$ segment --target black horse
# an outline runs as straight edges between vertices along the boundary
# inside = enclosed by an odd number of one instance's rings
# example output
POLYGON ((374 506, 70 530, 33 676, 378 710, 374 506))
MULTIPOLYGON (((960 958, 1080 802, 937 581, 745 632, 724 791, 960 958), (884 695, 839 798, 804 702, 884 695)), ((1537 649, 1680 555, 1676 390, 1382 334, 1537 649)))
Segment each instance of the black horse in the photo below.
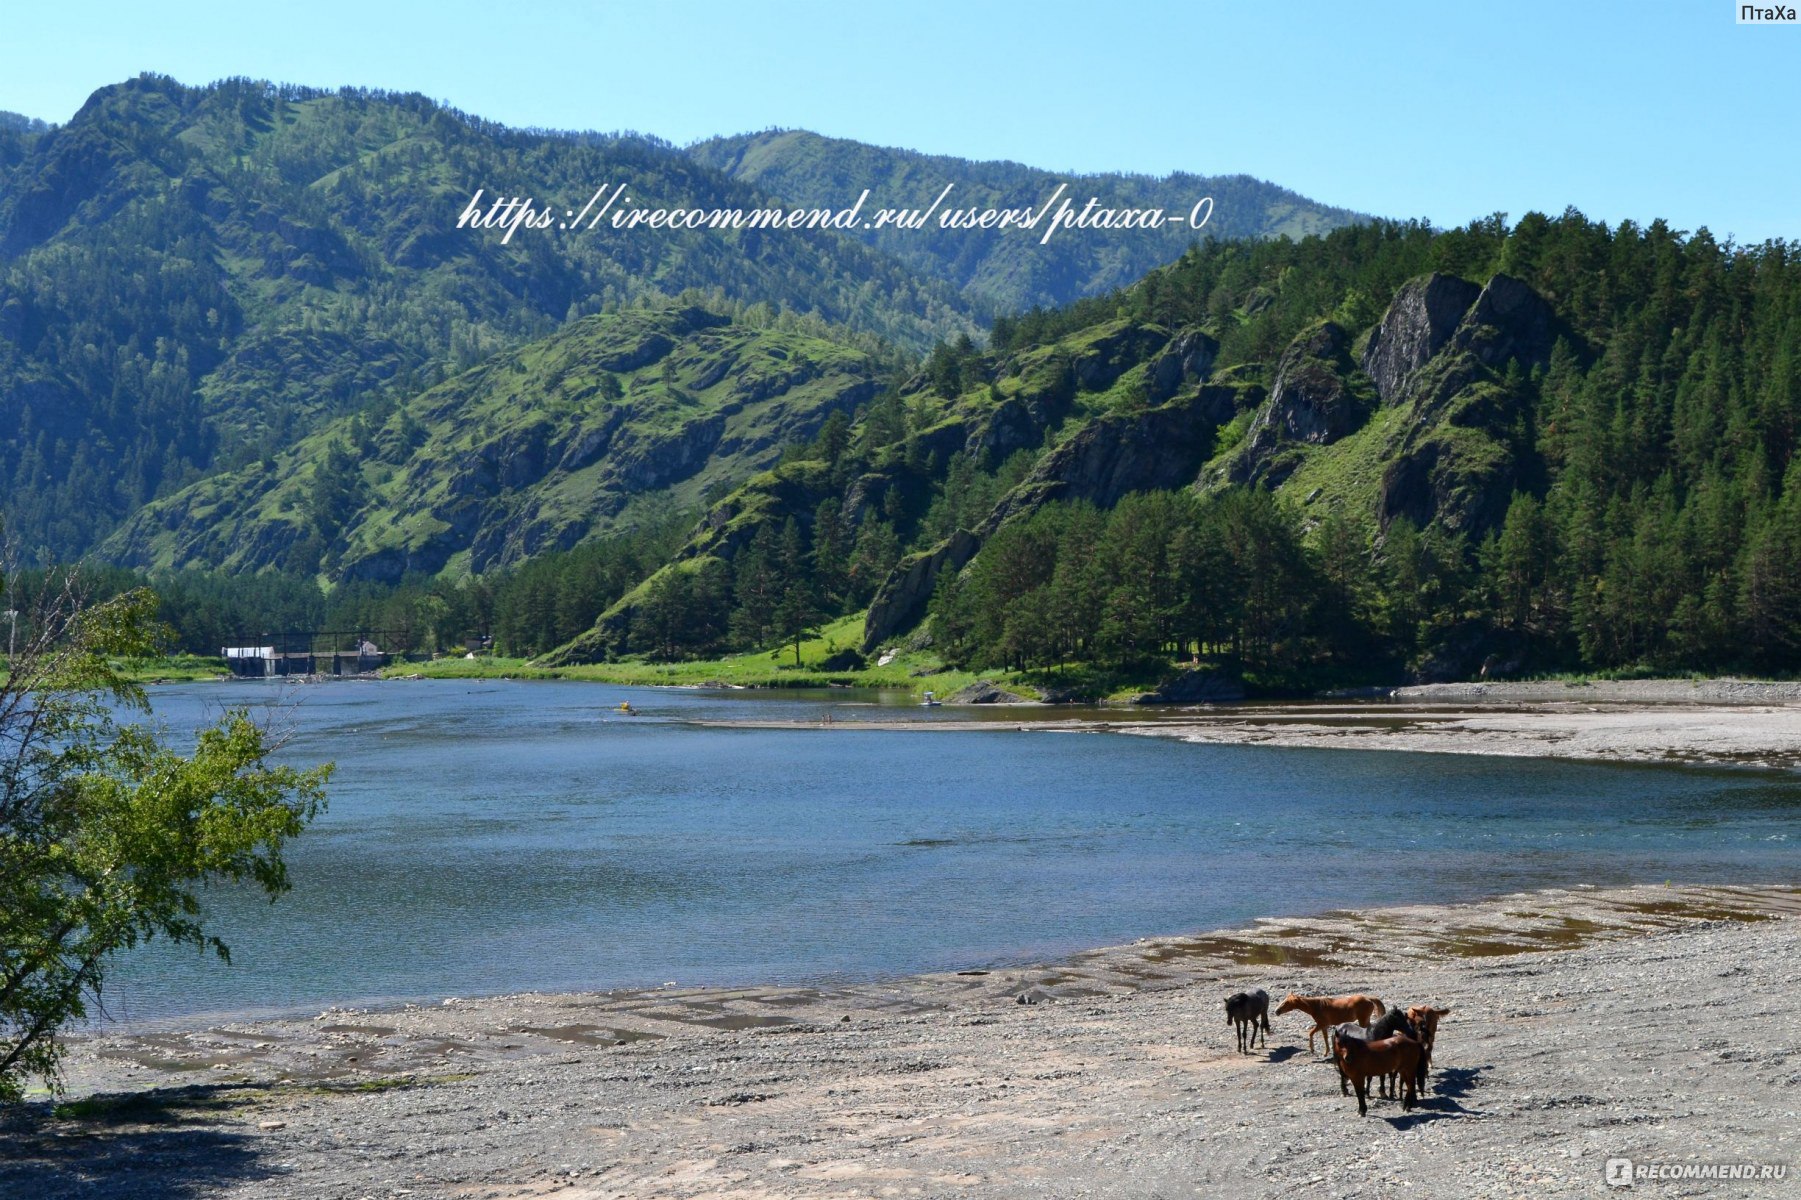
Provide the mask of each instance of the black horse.
POLYGON ((1270 1029, 1268 1010, 1269 1006, 1269 996, 1262 988, 1251 991, 1234 993, 1225 1000, 1227 1023, 1236 1026, 1239 1053, 1249 1053, 1256 1043, 1259 1029, 1264 1033, 1263 1044, 1267 1049, 1267 1033, 1270 1029))
MULTIPOLYGON (((1367 1040, 1374 1041, 1384 1039, 1400 1033, 1423 1043, 1424 1039, 1409 1010, 1401 1006, 1397 1006, 1372 1023, 1367 1033, 1367 1040)), ((1398 1098, 1400 1081, 1395 1076, 1383 1076, 1379 1082, 1379 1094, 1388 1098, 1398 1098)), ((1425 1090, 1428 1061, 1426 1055, 1422 1051, 1417 1068, 1415 1086, 1420 1091, 1425 1090)))

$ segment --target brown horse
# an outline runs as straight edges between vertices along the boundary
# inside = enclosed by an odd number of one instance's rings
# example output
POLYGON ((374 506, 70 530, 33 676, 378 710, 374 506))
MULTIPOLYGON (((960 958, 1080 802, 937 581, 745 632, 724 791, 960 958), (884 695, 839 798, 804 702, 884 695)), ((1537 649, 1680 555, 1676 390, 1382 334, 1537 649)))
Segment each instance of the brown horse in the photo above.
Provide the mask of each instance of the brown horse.
POLYGON ((1398 1076, 1402 1084, 1403 1111, 1410 1111, 1417 1102, 1416 1078, 1424 1048, 1419 1041, 1403 1033, 1370 1042, 1354 1036, 1340 1036, 1337 1040, 1337 1060, 1341 1075, 1341 1091, 1347 1082, 1355 1089, 1360 1116, 1366 1115, 1370 1079, 1393 1075, 1398 1076))
MULTIPOLYGON (((1439 1018, 1450 1014, 1450 1008, 1438 1008, 1428 1005, 1413 1005, 1405 1008, 1393 1008, 1372 1024, 1367 1031, 1365 1041, 1379 1040, 1401 1032, 1421 1042, 1422 1050, 1415 1082, 1418 1090, 1423 1092, 1426 1088, 1431 1057, 1439 1018)), ((1391 1077, 1381 1080, 1380 1095, 1385 1098, 1397 1098, 1399 1094, 1399 1081, 1391 1077)))
POLYGON ((1422 1045, 1422 1054, 1418 1075, 1418 1086, 1423 1090, 1426 1085, 1426 1077, 1431 1065, 1439 1019, 1450 1014, 1451 1008, 1439 1008, 1428 1005, 1414 1005, 1406 1010, 1408 1018, 1414 1025, 1422 1045))
POLYGON ((1382 1015, 1387 1009, 1380 999, 1364 994, 1354 994, 1336 997, 1306 996, 1290 993, 1276 1010, 1278 1015, 1293 1011, 1301 1011, 1314 1020, 1314 1026, 1309 1031, 1309 1052, 1313 1053, 1313 1041, 1316 1034, 1324 1035, 1326 1056, 1332 1054, 1332 1027, 1342 1023, 1354 1023, 1365 1028, 1369 1026, 1373 1017, 1382 1015))

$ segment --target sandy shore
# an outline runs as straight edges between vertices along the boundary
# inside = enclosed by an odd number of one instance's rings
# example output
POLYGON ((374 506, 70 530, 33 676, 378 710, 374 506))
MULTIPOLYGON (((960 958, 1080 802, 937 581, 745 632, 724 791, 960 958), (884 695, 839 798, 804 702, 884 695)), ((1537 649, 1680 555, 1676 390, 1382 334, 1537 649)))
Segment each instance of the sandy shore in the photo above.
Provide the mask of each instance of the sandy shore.
MULTIPOLYGON (((1098 950, 1046 968, 921 977, 830 991, 788 988, 508 997, 388 1011, 329 1011, 314 1018, 98 1037, 72 1046, 69 1080, 76 1108, 60 1118, 41 1105, 0 1125, 0 1196, 436 1196, 594 1200, 602 1197, 957 1196, 1595 1195, 1606 1158, 1801 1164, 1801 1021, 1793 1002, 1801 975, 1801 888, 1650 887, 1518 894, 1474 905, 1413 907, 1259 922, 1254 928, 1098 950), (1267 1051, 1240 1057, 1221 1013, 1222 995, 1244 985, 1309 992, 1373 991, 1391 1002, 1450 1005, 1429 1097, 1410 1115, 1386 1101, 1361 1120, 1327 1064, 1310 1059, 1301 1018, 1279 1017, 1267 1051)), ((1781 1194, 1789 1184, 1658 1183, 1657 1195, 1781 1194)))

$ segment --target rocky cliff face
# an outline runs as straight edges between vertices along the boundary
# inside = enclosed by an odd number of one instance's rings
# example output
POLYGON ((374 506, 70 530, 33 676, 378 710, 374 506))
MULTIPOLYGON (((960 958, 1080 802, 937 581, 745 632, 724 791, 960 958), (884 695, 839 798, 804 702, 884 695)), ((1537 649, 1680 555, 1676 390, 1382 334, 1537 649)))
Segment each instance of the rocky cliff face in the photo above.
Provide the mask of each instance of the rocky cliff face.
POLYGON ((1366 383, 1356 377, 1349 356, 1350 337, 1344 329, 1328 320, 1300 334, 1279 358, 1268 398, 1257 412, 1241 444, 1225 463, 1213 470, 1213 481, 1275 488, 1282 484, 1301 462, 1300 447, 1333 444, 1362 426, 1372 405, 1366 383))
POLYGON ((1078 386, 1084 391, 1095 392, 1105 391, 1123 374, 1165 346, 1170 338, 1167 330, 1156 326, 1120 321, 1104 328, 1091 338, 1074 357, 1071 365, 1078 386))
POLYGON ((1500 522, 1528 467, 1530 394, 1507 374, 1512 363, 1525 375, 1547 362, 1560 329, 1549 304, 1518 279, 1498 273, 1484 286, 1436 273, 1414 279, 1399 288, 1353 364, 1353 334, 1329 321, 1304 330, 1284 351, 1272 372, 1270 391, 1238 444, 1206 467, 1205 486, 1246 485, 1277 489, 1304 485, 1303 503, 1323 494, 1328 504, 1352 503, 1384 525, 1399 518, 1481 536, 1500 522))
POLYGON ((1093 420, 1045 456, 1021 485, 1002 499, 978 531, 984 537, 1002 524, 1029 514, 1044 504, 1056 500, 1084 501, 1106 508, 1136 491, 1173 489, 1190 485, 1210 452, 1217 429, 1233 415, 1240 392, 1234 387, 1209 385, 1164 406, 1137 414, 1111 413, 1093 420))
POLYGON ((992 470, 1017 451, 1037 448, 1042 445, 1047 431, 1063 421, 1071 412, 1077 389, 1074 370, 1057 372, 1051 377, 1021 388, 984 414, 961 424, 968 431, 961 451, 980 469, 992 470))
POLYGON ((1147 365, 1145 387, 1147 399, 1154 404, 1163 403, 1185 388, 1198 385, 1207 379, 1218 356, 1219 342, 1200 330, 1186 329, 1176 334, 1163 349, 1147 365))
POLYGON ((1360 363, 1384 403, 1396 403, 1410 377, 1447 343, 1480 291, 1475 285, 1459 278, 1436 273, 1407 282, 1397 293, 1366 346, 1360 363))
POLYGON ((913 626, 923 617, 940 575, 945 570, 959 571, 977 552, 981 542, 969 531, 957 530, 952 536, 926 552, 908 556, 892 570, 872 601, 865 620, 864 653, 868 653, 893 636, 913 626))
POLYGON ((1409 406, 1408 419, 1399 437, 1389 446, 1377 508, 1383 525, 1401 516, 1420 526, 1436 520, 1448 529, 1480 536, 1499 525, 1518 485, 1528 449, 1524 426, 1528 397, 1507 384, 1502 369, 1515 362, 1527 370, 1547 363, 1556 333, 1554 316, 1548 304, 1520 280, 1498 273, 1482 288, 1435 355, 1399 378, 1395 401, 1409 406))
POLYGON ((1434 276, 1408 284, 1398 294, 1373 336, 1363 358, 1386 404, 1411 403, 1420 415, 1429 415, 1462 388, 1483 377, 1483 368, 1498 369, 1515 360, 1527 369, 1547 363, 1558 331, 1552 308, 1523 281, 1498 273, 1480 290, 1460 280, 1429 286, 1447 277, 1434 276), (1467 293, 1471 297, 1448 328, 1443 323, 1452 300, 1467 293), (1401 347, 1419 349, 1429 345, 1434 348, 1424 358, 1402 353, 1401 347), (1394 352, 1378 352, 1386 335, 1394 352), (1423 302, 1421 294, 1439 297, 1434 305, 1423 302))

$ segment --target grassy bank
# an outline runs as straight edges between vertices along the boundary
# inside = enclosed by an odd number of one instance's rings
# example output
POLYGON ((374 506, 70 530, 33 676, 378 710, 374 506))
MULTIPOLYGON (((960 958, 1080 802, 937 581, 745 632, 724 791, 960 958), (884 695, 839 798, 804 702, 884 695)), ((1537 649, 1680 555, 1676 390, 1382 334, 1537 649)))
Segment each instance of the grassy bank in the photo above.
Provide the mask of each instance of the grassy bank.
MULTIPOLYGON (((211 681, 229 678, 230 674, 223 659, 185 654, 165 657, 120 659, 114 661, 114 666, 129 681, 140 684, 211 681)), ((5 663, 4 656, 0 656, 0 684, 10 678, 10 672, 5 663)))
POLYGON ((385 676, 461 679, 573 679, 646 686, 718 686, 756 688, 790 688, 848 686, 948 693, 975 681, 975 673, 947 668, 937 656, 925 651, 904 652, 879 665, 874 659, 861 667, 843 665, 843 655, 857 646, 863 632, 860 612, 826 626, 800 643, 798 665, 794 645, 713 659, 678 662, 648 662, 632 659, 613 662, 551 668, 535 666, 525 659, 485 656, 474 658, 450 657, 417 664, 399 664, 383 670, 385 676))
POLYGON ((825 626, 800 643, 798 663, 794 645, 710 659, 678 662, 650 662, 634 658, 579 666, 541 667, 526 659, 494 656, 440 658, 427 663, 397 664, 384 670, 384 676, 456 679, 573 679, 642 686, 712 686, 756 688, 857 687, 902 690, 920 694, 928 689, 943 697, 982 679, 1029 698, 1065 692, 1104 701, 1124 701, 1156 686, 1178 668, 1174 662, 1148 661, 1129 668, 1083 664, 1019 672, 952 668, 930 650, 899 651, 885 662, 873 658, 860 667, 845 664, 847 652, 856 650, 862 638, 865 616, 859 611, 825 626))
POLYGON ((207 681, 229 678, 230 672, 223 658, 183 654, 164 657, 119 660, 116 664, 127 677, 136 683, 157 683, 207 681))

